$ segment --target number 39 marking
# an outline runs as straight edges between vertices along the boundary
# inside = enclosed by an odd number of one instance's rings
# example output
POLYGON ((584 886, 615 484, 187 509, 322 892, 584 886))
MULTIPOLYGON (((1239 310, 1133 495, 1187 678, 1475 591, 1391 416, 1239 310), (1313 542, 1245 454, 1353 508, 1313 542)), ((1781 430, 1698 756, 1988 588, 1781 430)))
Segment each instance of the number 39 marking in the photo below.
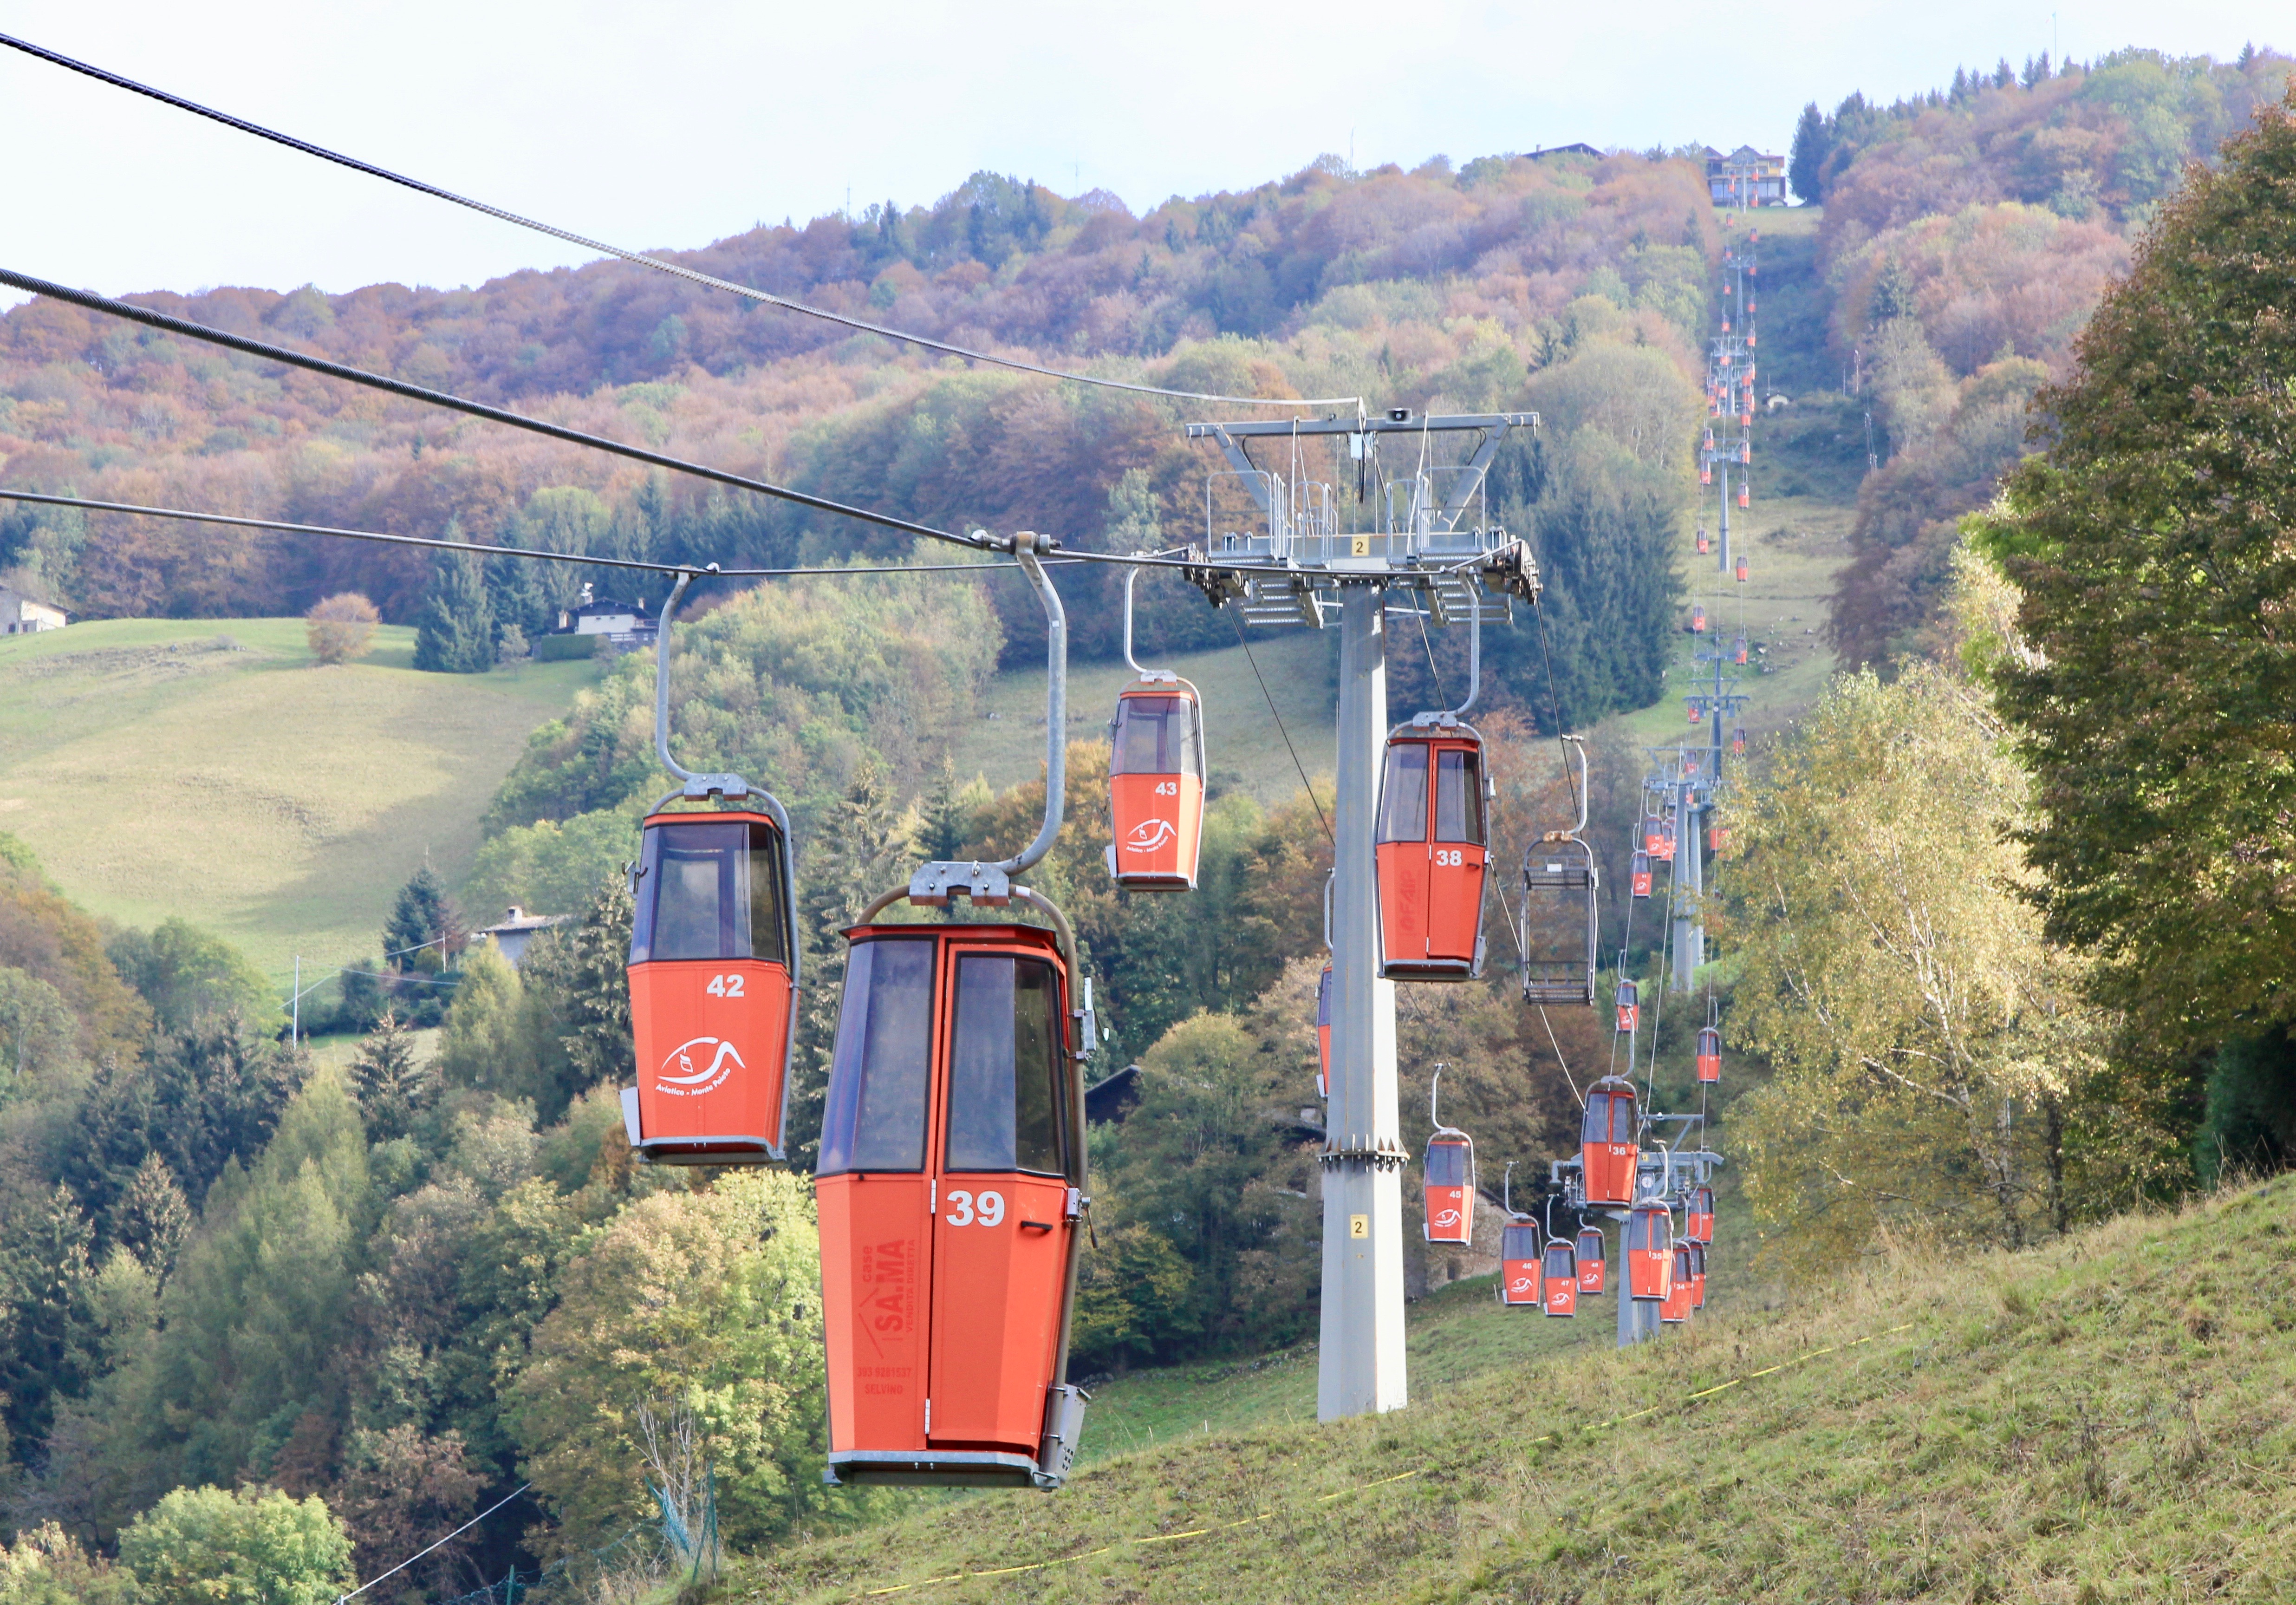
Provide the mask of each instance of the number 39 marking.
POLYGON ((999 1226, 1004 1215, 1005 1203, 1000 1193, 993 1190, 983 1190, 977 1195, 962 1189, 950 1191, 947 1196, 949 1211, 947 1222, 953 1227, 963 1227, 977 1223, 988 1227, 999 1226))
POLYGON ((1462 850, 1438 850, 1434 857, 1438 867, 1462 867, 1464 862, 1464 854, 1462 850))
POLYGON ((713 976, 704 989, 709 995, 729 998, 740 998, 744 996, 743 986, 745 977, 738 973, 713 976))

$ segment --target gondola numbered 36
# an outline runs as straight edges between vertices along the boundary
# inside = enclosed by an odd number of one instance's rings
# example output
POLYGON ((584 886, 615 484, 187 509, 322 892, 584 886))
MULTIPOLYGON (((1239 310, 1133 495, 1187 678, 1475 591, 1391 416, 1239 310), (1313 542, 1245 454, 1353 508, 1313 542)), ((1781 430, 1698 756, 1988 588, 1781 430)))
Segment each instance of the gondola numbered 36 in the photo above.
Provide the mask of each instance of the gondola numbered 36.
POLYGON ((828 1478, 833 1482, 1058 1487, 1067 1475, 1079 1436, 1086 1395, 1065 1379, 1086 1191, 1082 1064, 1095 1035, 1089 995, 1069 923, 1050 900, 1011 879, 1048 852, 1061 825, 1065 777, 1065 615, 1039 561, 1042 538, 1019 535, 1013 546, 1047 614, 1049 677, 1046 813, 1037 839, 1017 857, 995 864, 928 863, 901 889, 876 899, 846 935, 851 943, 826 1095, 816 1191, 820 1224, 829 1410, 828 1478), (1051 927, 1016 923, 927 925, 882 922, 877 916, 898 901, 932 910, 960 897, 983 908, 1033 907, 1051 927))
POLYGON ((1125 580, 1123 642, 1126 659, 1139 678, 1121 690, 1111 727, 1110 801, 1113 838, 1106 852, 1109 869, 1119 885, 1131 891, 1181 891, 1195 887, 1199 867, 1204 799, 1205 755, 1202 710, 1196 687, 1171 671, 1144 669, 1133 654, 1134 587, 1141 571, 1134 565, 1125 580))
POLYGON ((658 618, 656 727, 658 757, 683 788, 659 802, 643 822, 640 857, 631 869, 633 936, 627 969, 637 1082, 620 1091, 627 1135, 641 1161, 679 1164, 753 1164, 782 1159, 792 1024, 798 984, 789 823, 782 804, 734 774, 698 773, 678 766, 669 751, 668 674, 672 620, 693 575, 681 572, 658 618), (712 811, 668 811, 671 801, 745 803, 712 811))
POLYGON ((1633 1202, 1640 1151, 1640 1124, 1636 1094, 1630 1080, 1615 1076, 1599 1079, 1588 1088, 1582 1120, 1581 1181, 1585 1206, 1591 1208, 1624 1208, 1633 1202))

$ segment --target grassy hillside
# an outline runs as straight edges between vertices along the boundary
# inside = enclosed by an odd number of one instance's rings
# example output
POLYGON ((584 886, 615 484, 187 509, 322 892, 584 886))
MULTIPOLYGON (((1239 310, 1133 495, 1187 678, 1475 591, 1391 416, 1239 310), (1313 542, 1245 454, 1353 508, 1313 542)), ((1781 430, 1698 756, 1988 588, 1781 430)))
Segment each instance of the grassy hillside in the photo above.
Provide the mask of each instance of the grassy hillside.
POLYGON ((141 926, 176 915, 223 933, 283 984, 298 951, 308 967, 373 957, 390 897, 427 857, 451 885, 466 869, 478 842, 477 819, 533 730, 597 674, 590 662, 536 665, 474 678, 414 672, 411 630, 384 629, 371 656, 349 666, 321 668, 308 655, 300 620, 100 621, 0 642, 0 827, 26 839, 68 896, 95 913, 141 926))
MULTIPOLYGON (((1168 1415, 1155 1446, 1106 1453, 1055 1497, 1013 1493, 963 1500, 882 1528, 799 1548, 736 1572, 735 1598, 821 1601, 882 1597, 940 1601, 1546 1601, 2282 1598, 2296 1556, 2296 1313, 2286 1296, 2296 1178, 2281 1178, 2164 1218, 2129 1216, 2030 1254, 1949 1260, 1877 1257, 1789 1314, 1721 1310, 1662 1343, 1621 1355, 1600 1346, 1602 1321, 1533 1322, 1513 1354, 1449 1382, 1431 1379, 1407 1412, 1321 1427, 1300 1421, 1210 1431, 1168 1415), (1555 1353, 1543 1328, 1578 1341, 1555 1353)), ((1419 1307, 1415 1345, 1437 1353, 1505 1319, 1464 1284, 1419 1307)), ((1305 1357, 1274 1368, 1313 1377, 1305 1357)))

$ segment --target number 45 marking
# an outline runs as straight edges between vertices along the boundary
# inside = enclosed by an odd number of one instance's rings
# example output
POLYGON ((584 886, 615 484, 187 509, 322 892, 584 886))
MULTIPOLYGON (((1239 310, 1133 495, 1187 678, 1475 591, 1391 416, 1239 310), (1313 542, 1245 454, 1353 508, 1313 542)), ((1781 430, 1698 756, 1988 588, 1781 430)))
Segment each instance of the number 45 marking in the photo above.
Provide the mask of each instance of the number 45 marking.
POLYGON ((709 995, 730 998, 744 997, 743 985, 745 977, 738 973, 713 975, 704 989, 709 995))

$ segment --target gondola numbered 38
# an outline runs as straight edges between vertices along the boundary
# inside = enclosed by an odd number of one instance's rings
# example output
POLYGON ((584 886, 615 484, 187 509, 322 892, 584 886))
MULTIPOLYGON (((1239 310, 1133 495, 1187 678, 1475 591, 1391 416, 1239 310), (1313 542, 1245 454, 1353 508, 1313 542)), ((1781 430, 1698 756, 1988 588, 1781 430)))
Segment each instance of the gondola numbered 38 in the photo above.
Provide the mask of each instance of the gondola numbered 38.
POLYGON ((672 619, 693 575, 681 572, 658 618, 656 727, 658 757, 683 788, 657 802, 643 822, 640 859, 632 867, 633 936, 627 970, 637 1082, 620 1092, 627 1139, 641 1161, 681 1164, 753 1164, 782 1159, 791 1029, 798 984, 789 823, 780 802, 734 774, 697 773, 678 766, 669 751, 668 675, 672 619), (709 811, 668 811, 672 801, 743 803, 755 797, 755 805, 709 811))
MULTIPOLYGON (((1390 731, 1386 743, 1374 848, 1381 937, 1381 976, 1390 980, 1467 981, 1481 975, 1485 952, 1481 924, 1488 855, 1486 809, 1490 799, 1482 737, 1461 717, 1473 704, 1478 679, 1472 677, 1466 702, 1450 712, 1421 713, 1390 731)), ((1480 611, 1471 627, 1472 674, 1480 677, 1480 611)))
POLYGON ((1127 661, 1139 678, 1119 692, 1116 714, 1111 725, 1110 802, 1113 839, 1107 851, 1107 866, 1119 885, 1129 890, 1175 891, 1193 889, 1198 877, 1204 800, 1205 752, 1201 699, 1193 685, 1171 671, 1144 669, 1133 654, 1134 588, 1141 570, 1134 565, 1125 579, 1123 645, 1127 661))
POLYGON ((1070 924, 1049 900, 1011 878, 1043 858, 1060 829, 1065 776, 1065 616, 1038 560, 1042 538, 1021 535, 1013 548, 1047 613, 1049 675, 1046 813, 1037 838, 1017 857, 996 864, 928 863, 901 889, 877 898, 853 928, 826 1096, 816 1189, 820 1221, 832 1482, 1060 1486, 1073 1459, 1086 1396, 1065 1379, 1086 1189, 1082 1065, 1095 1029, 1070 924), (962 897, 982 908, 1033 907, 1051 925, 882 923, 877 917, 895 901, 939 909, 962 897))

